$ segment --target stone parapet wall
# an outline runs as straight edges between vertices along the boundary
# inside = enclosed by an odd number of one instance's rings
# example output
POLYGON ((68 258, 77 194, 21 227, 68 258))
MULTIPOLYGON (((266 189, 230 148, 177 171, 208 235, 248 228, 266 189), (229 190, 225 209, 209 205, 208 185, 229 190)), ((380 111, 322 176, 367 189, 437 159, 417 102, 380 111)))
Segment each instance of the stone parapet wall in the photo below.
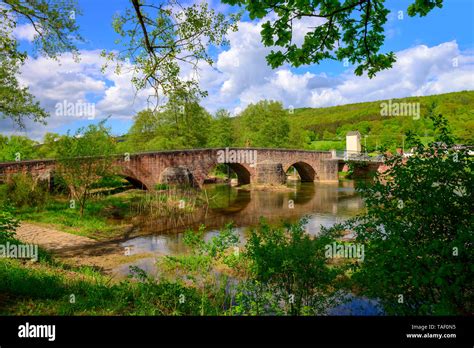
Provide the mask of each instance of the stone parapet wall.
MULTIPOLYGON (((266 183, 273 183, 284 182, 285 174, 291 166, 295 167, 303 181, 337 181, 338 164, 337 160, 333 160, 331 152, 296 150, 249 148, 229 148, 225 149, 199 149, 166 151, 132 154, 128 156, 117 156, 113 164, 118 173, 138 187, 153 190, 155 185, 164 181, 174 181, 172 173, 178 168, 182 168, 190 174, 189 179, 192 185, 201 186, 212 170, 222 161, 220 157, 222 151, 242 153, 246 151, 254 151, 256 163, 240 163, 232 162, 232 158, 225 162, 238 176, 239 184, 245 184, 257 182, 266 183), (259 168, 258 163, 268 163, 259 168)), ((28 172, 39 178, 51 177, 54 173, 55 167, 55 160, 31 161, 0 163, 0 177, 4 178, 19 172, 28 172)), ((245 158, 255 159, 251 156, 245 158)))

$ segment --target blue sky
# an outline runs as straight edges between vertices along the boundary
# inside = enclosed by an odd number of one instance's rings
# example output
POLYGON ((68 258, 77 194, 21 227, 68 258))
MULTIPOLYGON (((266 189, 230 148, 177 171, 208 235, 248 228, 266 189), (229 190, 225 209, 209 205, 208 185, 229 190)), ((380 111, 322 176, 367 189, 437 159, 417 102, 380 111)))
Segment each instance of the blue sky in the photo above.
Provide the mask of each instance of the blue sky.
MULTIPOLYGON (((261 21, 251 21, 245 17, 239 25, 239 31, 229 35, 230 47, 211 49, 216 63, 214 68, 203 66, 200 72, 202 87, 209 91, 209 97, 201 102, 211 113, 223 107, 236 114, 250 103, 263 99, 276 99, 282 101, 285 107, 319 107, 416 95, 428 95, 474 88, 474 0, 446 0, 443 8, 433 10, 428 16, 421 18, 412 18, 406 15, 406 9, 413 0, 390 0, 385 3, 391 11, 386 27, 387 38, 382 52, 395 51, 399 59, 392 70, 381 73, 371 81, 365 77, 355 77, 351 66, 347 67, 340 62, 328 61, 321 64, 295 68, 286 65, 274 71, 267 66, 264 58, 270 49, 261 45, 259 35, 261 21), (398 11, 403 11, 403 20, 398 19, 398 11)), ((84 15, 77 18, 81 34, 87 41, 79 45, 82 61, 75 64, 68 55, 61 57, 61 66, 56 62, 32 55, 23 68, 20 80, 27 85, 45 108, 53 114, 46 127, 32 123, 27 124, 26 135, 39 139, 46 131, 62 133, 109 116, 109 124, 115 134, 124 134, 131 125, 133 115, 147 105, 145 92, 135 97, 135 93, 129 82, 129 76, 114 76, 113 71, 101 75, 99 51, 120 49, 114 42, 117 37, 111 25, 113 15, 129 6, 129 0, 78 0, 84 15), (56 104, 64 101, 74 103, 78 101, 95 103, 96 113, 94 120, 54 116, 56 104)), ((31 28, 26 24, 19 28, 15 34, 23 48, 31 52, 31 28)), ((221 9, 228 13, 236 9, 210 0, 211 7, 221 9)), ((0 122, 0 129, 5 133, 19 132, 6 122, 0 122)), ((300 23, 300 36, 304 35, 305 28, 315 24, 309 21, 300 23)))

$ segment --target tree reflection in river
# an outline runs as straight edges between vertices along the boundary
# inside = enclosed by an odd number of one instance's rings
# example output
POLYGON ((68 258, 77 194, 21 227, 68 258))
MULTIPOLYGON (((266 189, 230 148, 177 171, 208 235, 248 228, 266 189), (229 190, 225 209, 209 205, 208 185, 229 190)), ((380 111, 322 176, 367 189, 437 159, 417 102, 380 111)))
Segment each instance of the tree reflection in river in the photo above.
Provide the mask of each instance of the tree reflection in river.
POLYGON ((218 233, 219 228, 232 221, 235 225, 243 244, 247 228, 256 226, 261 216, 271 223, 277 223, 281 221, 296 221, 305 216, 309 217, 307 231, 311 234, 318 234, 321 225, 327 227, 344 220, 364 210, 363 202, 355 190, 356 182, 352 181, 342 181, 334 184, 324 183, 288 183, 288 190, 270 191, 249 190, 223 185, 209 185, 205 187, 210 202, 208 206, 197 209, 191 213, 171 218, 150 219, 149 217, 143 217, 133 231, 134 237, 122 243, 122 247, 131 247, 131 254, 149 252, 159 255, 173 255, 185 253, 186 249, 182 241, 183 232, 188 229, 196 229, 202 224, 206 225, 208 233, 204 236, 207 239, 218 233))

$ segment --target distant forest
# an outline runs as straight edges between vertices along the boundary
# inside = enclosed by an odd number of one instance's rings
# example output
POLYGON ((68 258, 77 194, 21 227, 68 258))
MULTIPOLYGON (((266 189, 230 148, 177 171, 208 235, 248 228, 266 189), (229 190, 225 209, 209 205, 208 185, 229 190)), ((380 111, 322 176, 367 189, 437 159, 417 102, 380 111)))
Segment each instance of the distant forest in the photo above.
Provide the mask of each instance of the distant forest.
MULTIPOLYGON (((473 145, 474 133, 474 91, 465 91, 432 96, 392 99, 390 103, 419 103, 420 117, 404 116, 381 116, 381 104, 388 101, 378 101, 322 108, 313 108, 285 109, 281 102, 264 100, 250 105, 238 115, 233 118, 227 110, 218 110, 213 116, 200 105, 199 101, 191 98, 173 98, 159 111, 144 110, 135 115, 133 124, 128 133, 121 136, 114 136, 116 153, 192 148, 221 147, 229 146, 294 148, 316 150, 345 149, 345 134, 350 131, 357 130, 362 134, 362 142, 369 152, 390 150, 394 151, 398 146, 407 148, 411 145, 406 143, 404 136, 409 130, 421 137, 426 144, 434 138, 433 124, 427 117, 429 113, 443 114, 448 121, 457 142, 468 145, 473 145)), ((21 159, 46 158, 57 157, 56 140, 69 135, 60 135, 53 133, 47 133, 41 142, 15 135, 9 137, 0 135, 0 161, 14 161, 17 153, 21 153, 21 159)))

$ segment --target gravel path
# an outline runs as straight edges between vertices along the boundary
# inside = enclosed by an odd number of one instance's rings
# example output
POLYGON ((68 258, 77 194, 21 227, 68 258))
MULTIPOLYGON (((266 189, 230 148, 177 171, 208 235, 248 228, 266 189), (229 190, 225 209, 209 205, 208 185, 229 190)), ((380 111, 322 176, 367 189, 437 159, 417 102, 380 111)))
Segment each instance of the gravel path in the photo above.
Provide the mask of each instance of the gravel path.
POLYGON ((35 244, 53 253, 53 254, 69 264, 76 266, 88 265, 101 270, 106 273, 112 274, 114 269, 120 265, 127 264, 146 257, 150 257, 149 253, 136 254, 131 256, 127 256, 124 251, 124 247, 121 246, 119 241, 97 241, 93 239, 64 232, 51 228, 23 222, 16 232, 16 238, 27 244, 35 244))
POLYGON ((75 235, 50 228, 27 223, 21 223, 21 225, 16 232, 16 237, 25 243, 36 244, 48 250, 60 253, 63 249, 80 248, 94 245, 98 243, 90 238, 75 235))

